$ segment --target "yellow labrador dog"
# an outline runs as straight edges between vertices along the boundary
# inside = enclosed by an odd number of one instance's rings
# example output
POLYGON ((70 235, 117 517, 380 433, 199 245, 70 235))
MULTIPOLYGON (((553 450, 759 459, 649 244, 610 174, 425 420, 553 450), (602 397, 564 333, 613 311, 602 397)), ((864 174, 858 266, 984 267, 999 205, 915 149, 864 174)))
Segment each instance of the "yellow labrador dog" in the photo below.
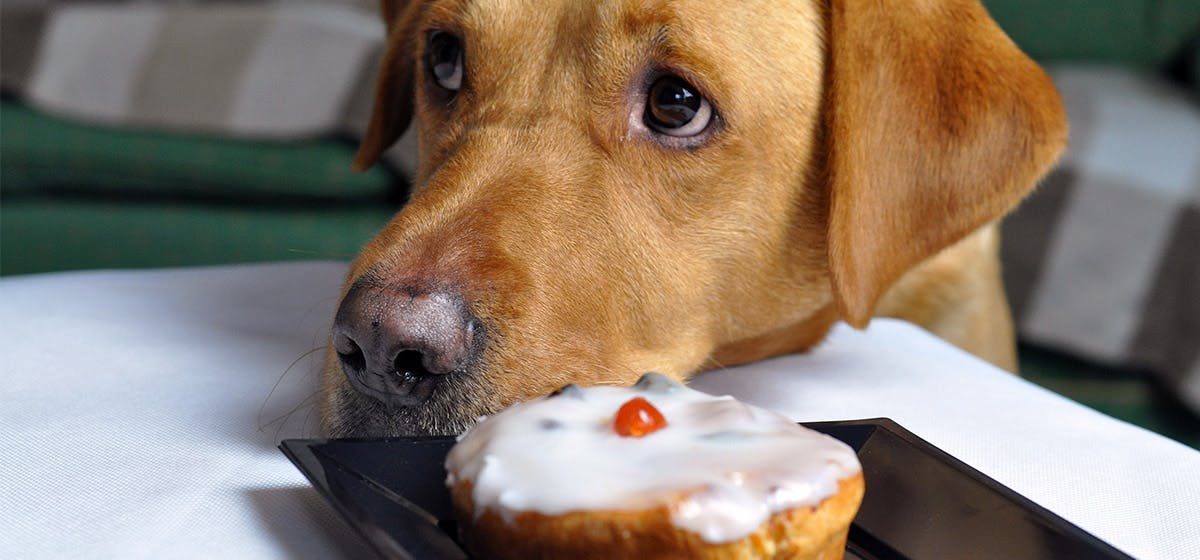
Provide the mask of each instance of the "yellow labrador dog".
POLYGON ((1014 207, 1056 160, 1067 139, 1061 100, 1047 75, 1009 40, 976 0, 416 0, 383 3, 390 44, 381 69, 373 119, 356 164, 366 168, 416 119, 420 154, 411 201, 362 252, 348 272, 324 370, 322 415, 325 431, 337 436, 457 433, 477 417, 566 384, 628 384, 650 369, 682 379, 702 370, 805 350, 818 342, 838 319, 862 328, 876 314, 904 318, 1004 368, 1015 368, 1012 326, 998 271, 996 221, 1014 207))

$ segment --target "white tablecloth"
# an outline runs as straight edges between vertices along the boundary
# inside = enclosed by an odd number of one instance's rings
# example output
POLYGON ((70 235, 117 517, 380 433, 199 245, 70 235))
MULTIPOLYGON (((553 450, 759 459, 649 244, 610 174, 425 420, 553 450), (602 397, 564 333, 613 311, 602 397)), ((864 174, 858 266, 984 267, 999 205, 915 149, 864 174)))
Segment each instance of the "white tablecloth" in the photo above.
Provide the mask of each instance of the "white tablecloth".
MULTIPOLYGON (((154 271, 70 273, 0 279, 0 420, 4 441, 0 449, 0 558, 316 558, 365 556, 367 550, 275 447, 280 438, 312 435, 313 406, 322 345, 345 265, 319 262, 154 271)), ((703 375, 694 385, 709 392, 730 393, 806 421, 888 416, 953 455, 1138 558, 1200 558, 1200 452, 1090 410, 995 369, 906 324, 877 320, 866 333, 840 327, 814 352, 703 375)))

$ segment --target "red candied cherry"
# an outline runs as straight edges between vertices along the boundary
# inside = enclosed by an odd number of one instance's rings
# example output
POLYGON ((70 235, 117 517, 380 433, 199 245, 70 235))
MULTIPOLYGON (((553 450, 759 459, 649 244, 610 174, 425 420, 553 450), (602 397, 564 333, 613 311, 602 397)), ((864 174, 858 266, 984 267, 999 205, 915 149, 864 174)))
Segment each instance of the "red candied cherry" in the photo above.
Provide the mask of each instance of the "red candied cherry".
POLYGON ((617 412, 613 424, 613 428, 619 435, 629 437, 642 437, 665 427, 667 423, 661 412, 648 401, 641 397, 635 397, 622 405, 617 412))

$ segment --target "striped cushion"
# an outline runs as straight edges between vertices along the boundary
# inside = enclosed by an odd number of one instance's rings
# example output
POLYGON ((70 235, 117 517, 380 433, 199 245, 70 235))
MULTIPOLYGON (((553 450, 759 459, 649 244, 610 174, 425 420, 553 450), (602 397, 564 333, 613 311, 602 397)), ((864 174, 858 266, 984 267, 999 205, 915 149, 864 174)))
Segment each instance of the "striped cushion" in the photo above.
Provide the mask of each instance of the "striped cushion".
POLYGON ((332 139, 297 142, 273 142, 80 124, 73 120, 55 117, 7 101, 0 104, 0 180, 6 202, 14 197, 62 192, 113 195, 183 196, 207 199, 289 202, 307 200, 384 201, 398 196, 402 183, 380 166, 359 174, 350 170, 355 148, 352 142, 332 139))
MULTIPOLYGON (((15 93, 42 110, 95 123, 256 139, 293 140, 336 135, 360 136, 368 121, 376 74, 383 47, 383 26, 377 13, 364 2, 328 1, 323 2, 143 3, 108 4, 64 2, 4 3, 0 20, 0 82, 6 92, 15 93)), ((397 169, 408 170, 412 165, 411 134, 399 149, 384 155, 397 169)))
POLYGON ((1145 75, 1108 68, 1062 67, 1050 70, 1064 96, 1072 128, 1072 143, 1058 170, 1005 222, 1003 255, 1006 281, 1022 340, 1060 350, 1103 364, 1147 369, 1158 374, 1188 404, 1200 412, 1200 112, 1185 92, 1145 75))
POLYGON ((31 196, 0 204, 0 274, 7 275, 71 269, 169 267, 245 262, 316 259, 349 260, 396 212, 395 204, 372 203, 366 204, 331 203, 312 205, 266 205, 253 207, 149 198, 135 201, 61 196, 46 198, 31 196))

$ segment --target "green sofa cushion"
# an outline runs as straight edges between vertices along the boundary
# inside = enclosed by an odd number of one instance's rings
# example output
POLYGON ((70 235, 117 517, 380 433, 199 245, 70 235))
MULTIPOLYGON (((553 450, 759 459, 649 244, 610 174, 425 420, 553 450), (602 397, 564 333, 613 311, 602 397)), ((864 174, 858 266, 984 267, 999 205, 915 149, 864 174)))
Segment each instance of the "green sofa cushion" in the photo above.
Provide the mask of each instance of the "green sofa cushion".
POLYGON ((990 13, 1017 44, 1031 56, 1041 61, 1067 61, 1119 63, 1132 66, 1148 67, 1161 65, 1180 49, 1190 34, 1200 28, 1200 1, 1188 0, 983 0, 990 13))
POLYGON ((23 197, 0 204, 0 274, 7 275, 69 269, 104 268, 166 267, 240 262, 315 259, 349 260, 388 220, 397 209, 395 204, 358 204, 264 205, 255 207, 160 200, 138 201, 61 197, 23 197))
POLYGON ((204 197, 231 199, 277 199, 381 200, 393 195, 398 181, 380 165, 360 174, 349 169, 355 149, 351 143, 334 139, 302 142, 259 142, 216 137, 176 134, 90 125, 52 116, 7 100, 0 105, 0 180, 6 200, 12 196, 66 190, 85 191, 90 193, 204 197))

